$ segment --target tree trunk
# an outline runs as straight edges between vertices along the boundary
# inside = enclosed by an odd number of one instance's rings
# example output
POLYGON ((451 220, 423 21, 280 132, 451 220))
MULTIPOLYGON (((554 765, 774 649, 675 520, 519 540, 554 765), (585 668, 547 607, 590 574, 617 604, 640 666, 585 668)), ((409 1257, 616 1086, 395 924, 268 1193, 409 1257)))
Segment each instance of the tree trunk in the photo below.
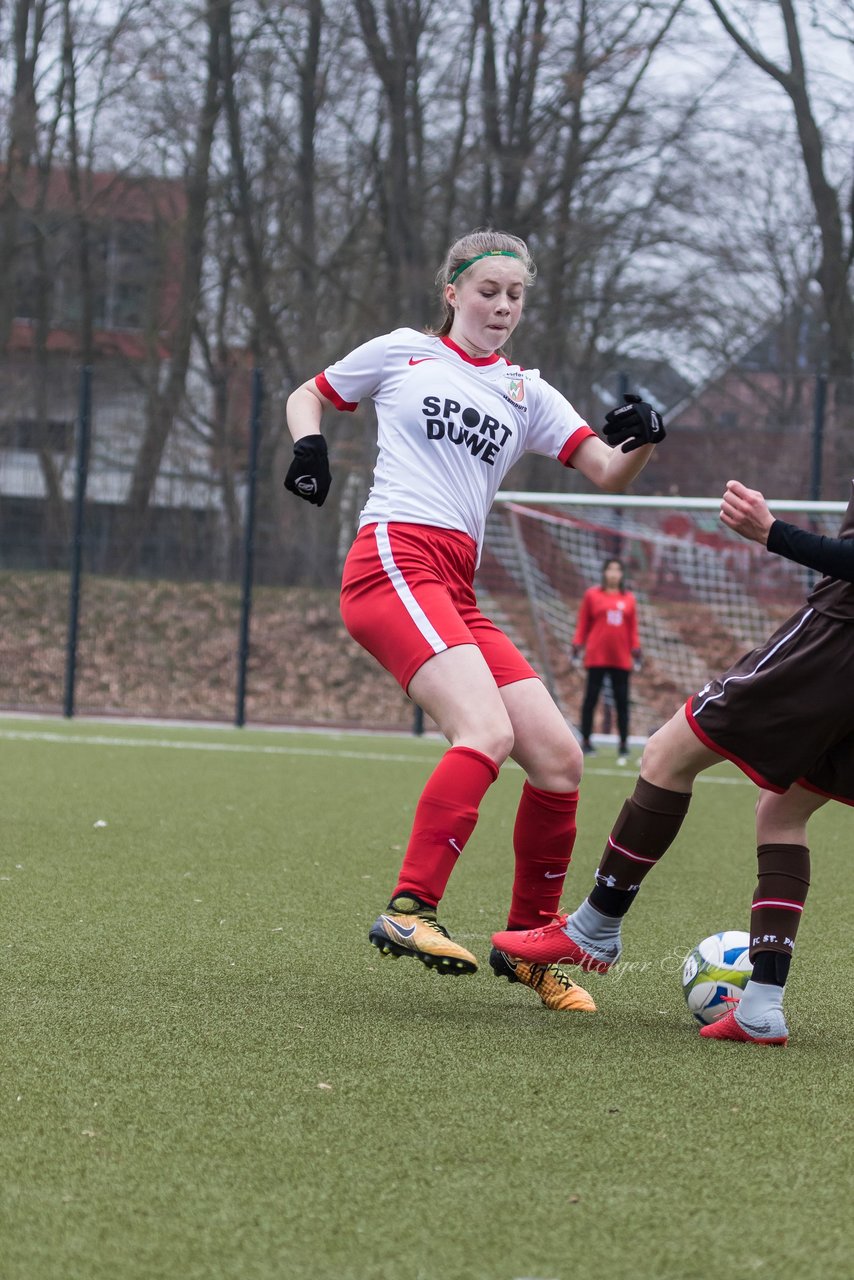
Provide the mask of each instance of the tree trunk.
POLYGON ((854 372, 854 304, 850 283, 851 235, 846 246, 840 195, 827 178, 824 160, 824 140, 814 114, 807 84, 802 43, 792 0, 778 0, 786 37, 790 65, 787 70, 770 61, 734 25, 717 0, 708 1, 727 33, 752 62, 782 87, 792 102, 801 151, 821 242, 821 257, 817 278, 822 289, 828 326, 827 369, 831 377, 850 378, 854 372))
POLYGON ((424 289, 425 260, 422 205, 423 195, 423 119, 421 103, 419 44, 424 31, 424 14, 420 0, 388 0, 386 7, 388 34, 383 40, 373 0, 355 0, 362 38, 386 99, 388 140, 386 154, 377 160, 385 212, 385 254, 388 267, 387 321, 400 324, 402 316, 411 316, 413 324, 426 315, 429 305, 424 289))
POLYGON ((214 133, 221 106, 223 41, 230 6, 217 0, 207 0, 206 11, 207 41, 205 94, 197 124, 192 165, 187 178, 187 207, 182 244, 181 285, 177 318, 170 341, 170 364, 163 391, 152 388, 144 433, 132 475, 126 511, 127 529, 126 559, 131 560, 141 540, 164 449, 174 425, 184 393, 199 302, 204 251, 206 217, 209 195, 209 174, 214 133))
POLYGON ((28 171, 35 153, 37 116, 35 89, 35 70, 44 30, 45 0, 15 0, 13 42, 15 65, 14 84, 9 122, 9 142, 4 173, 0 179, 0 348, 4 348, 8 342, 15 313, 16 296, 14 262, 18 244, 19 213, 28 171))

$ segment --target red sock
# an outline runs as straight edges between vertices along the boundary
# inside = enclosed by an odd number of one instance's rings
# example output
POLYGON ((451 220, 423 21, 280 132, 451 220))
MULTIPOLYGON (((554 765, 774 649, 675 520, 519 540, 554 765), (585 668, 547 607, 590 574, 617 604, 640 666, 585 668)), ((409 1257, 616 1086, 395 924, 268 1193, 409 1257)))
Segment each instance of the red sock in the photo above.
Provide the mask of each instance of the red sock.
POLYGON ((417 805, 412 831, 394 894, 412 894, 428 905, 436 906, 441 898, 457 859, 476 825, 480 803, 488 788, 498 778, 499 768, 490 757, 472 748, 462 746, 451 748, 445 753, 428 780, 417 805))
POLYGON ((529 929, 546 923, 544 917, 557 915, 561 895, 575 840, 578 791, 566 793, 548 792, 534 787, 525 781, 514 827, 515 876, 507 928, 529 929))

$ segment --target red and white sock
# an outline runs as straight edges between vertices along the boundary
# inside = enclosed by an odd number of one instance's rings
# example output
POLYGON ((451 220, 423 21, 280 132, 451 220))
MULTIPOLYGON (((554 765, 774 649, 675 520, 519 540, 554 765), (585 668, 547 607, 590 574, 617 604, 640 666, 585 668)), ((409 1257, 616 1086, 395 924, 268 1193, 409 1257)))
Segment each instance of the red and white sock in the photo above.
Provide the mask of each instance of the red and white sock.
POLYGON ((533 787, 527 780, 523 786, 514 829, 515 875, 507 928, 512 929, 528 929, 543 925, 546 917, 557 914, 576 835, 576 818, 578 791, 563 793, 546 791, 533 787))
POLYGON ((449 749, 441 759, 428 780, 417 805, 411 835, 393 897, 404 894, 415 896, 428 906, 436 906, 443 895, 450 875, 477 822, 479 806, 488 788, 498 778, 499 768, 492 759, 474 748, 458 746, 449 749))

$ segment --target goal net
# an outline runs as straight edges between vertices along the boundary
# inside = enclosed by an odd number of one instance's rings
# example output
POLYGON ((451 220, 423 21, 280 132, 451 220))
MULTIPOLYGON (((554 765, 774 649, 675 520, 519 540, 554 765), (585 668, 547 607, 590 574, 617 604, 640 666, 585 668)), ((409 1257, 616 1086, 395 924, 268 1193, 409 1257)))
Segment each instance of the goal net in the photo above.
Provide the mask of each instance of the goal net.
MULTIPOLYGON (((506 492, 499 495, 489 521, 476 587, 481 608, 509 633, 542 676, 568 721, 578 723, 585 675, 571 663, 572 641, 582 595, 587 588, 600 583, 604 560, 618 557, 625 567, 625 584, 636 596, 644 667, 631 679, 631 735, 643 739, 673 714, 686 698, 748 650, 763 641, 802 601, 818 575, 728 531, 719 521, 720 499, 506 492)), ((836 535, 845 503, 769 500, 774 514, 824 534, 836 535)), ((599 704, 593 735, 615 733, 608 693, 599 704)))

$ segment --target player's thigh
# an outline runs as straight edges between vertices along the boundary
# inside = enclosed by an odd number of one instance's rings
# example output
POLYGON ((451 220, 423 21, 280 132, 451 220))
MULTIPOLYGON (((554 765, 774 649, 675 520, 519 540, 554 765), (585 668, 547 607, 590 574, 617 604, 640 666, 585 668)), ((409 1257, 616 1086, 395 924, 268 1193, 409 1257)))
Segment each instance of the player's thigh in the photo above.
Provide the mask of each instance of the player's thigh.
POLYGON ((409 682, 408 694, 436 723, 446 738, 453 744, 474 746, 501 764, 513 746, 513 731, 510 719, 492 673, 478 647, 471 643, 457 645, 432 656, 420 666, 409 682))
POLYGON ((854 731, 838 737, 806 770, 803 777, 798 780, 804 788, 808 788, 811 794, 817 793, 827 799, 833 799, 850 806, 854 806, 854 731))
POLYGON ((348 554, 344 570, 341 594, 341 615, 350 635, 396 678, 406 692, 415 673, 430 659, 450 648, 473 643, 473 637, 459 610, 448 581, 442 576, 441 558, 431 546, 419 544, 417 532, 369 526, 361 531, 348 554))
POLYGON ((501 686, 500 693, 512 724, 514 737, 512 757, 523 769, 534 786, 547 791, 565 792, 577 789, 583 769, 583 756, 576 740, 559 709, 540 680, 536 677, 501 686))
POLYGON ((663 788, 687 793, 691 791, 694 778, 705 769, 721 761, 721 756, 703 744, 690 727, 684 709, 680 708, 669 721, 654 733, 646 743, 641 762, 641 775, 648 781, 663 788))

